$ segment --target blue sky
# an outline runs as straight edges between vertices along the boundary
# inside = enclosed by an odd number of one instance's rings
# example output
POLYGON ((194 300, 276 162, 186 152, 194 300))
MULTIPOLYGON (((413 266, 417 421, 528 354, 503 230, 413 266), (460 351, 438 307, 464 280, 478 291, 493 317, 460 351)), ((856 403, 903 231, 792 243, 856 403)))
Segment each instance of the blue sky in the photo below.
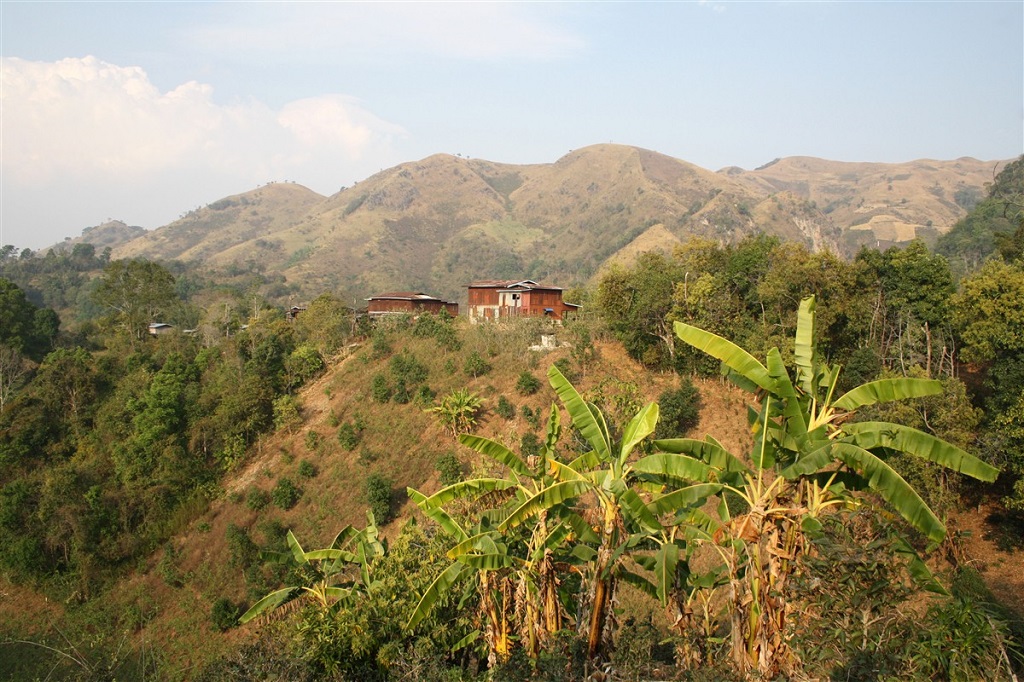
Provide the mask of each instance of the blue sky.
POLYGON ((546 163, 587 144, 613 142, 647 147, 713 170, 730 165, 753 168, 779 156, 806 155, 845 161, 900 162, 919 158, 1004 160, 1024 152, 1024 2, 664 2, 660 3, 16 2, 0 0, 0 242, 38 249, 111 218, 153 229, 191 209, 270 181, 294 180, 326 195, 389 166, 443 152, 511 163, 546 163))

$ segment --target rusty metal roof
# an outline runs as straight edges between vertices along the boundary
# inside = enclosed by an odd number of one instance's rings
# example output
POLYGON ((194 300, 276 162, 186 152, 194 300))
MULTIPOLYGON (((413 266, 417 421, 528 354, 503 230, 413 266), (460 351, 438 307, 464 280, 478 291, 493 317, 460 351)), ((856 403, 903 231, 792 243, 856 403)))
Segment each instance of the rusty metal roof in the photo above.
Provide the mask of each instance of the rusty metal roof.
POLYGON ((419 292, 387 292, 364 299, 368 301, 375 300, 400 300, 423 301, 437 301, 447 303, 441 299, 419 292))

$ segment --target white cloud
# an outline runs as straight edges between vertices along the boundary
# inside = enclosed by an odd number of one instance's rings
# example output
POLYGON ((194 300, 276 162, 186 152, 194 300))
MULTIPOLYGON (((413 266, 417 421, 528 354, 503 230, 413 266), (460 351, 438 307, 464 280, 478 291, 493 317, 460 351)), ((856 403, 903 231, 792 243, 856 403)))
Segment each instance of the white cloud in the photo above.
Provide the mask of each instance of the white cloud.
MULTIPOLYGON (((75 225, 75 233, 91 221, 89 206, 29 206, 24 204, 50 190, 57 195, 71 183, 75 190, 63 196, 114 196, 112 187, 133 198, 132 206, 167 204, 172 194, 178 211, 192 208, 198 197, 219 198, 208 193, 222 187, 222 195, 246 190, 268 180, 295 180, 327 194, 341 185, 366 176, 394 158, 391 142, 405 135, 404 128, 376 117, 352 97, 329 95, 292 102, 276 111, 257 101, 225 105, 215 102, 211 86, 190 81, 162 93, 141 68, 112 65, 90 56, 51 62, 35 62, 12 58, 0 58, 0 104, 2 108, 0 162, 4 189, 2 211, 4 239, 12 241, 11 231, 23 229, 31 214, 79 209, 80 217, 65 216, 63 224, 75 225)), ((152 228, 177 216, 152 213, 133 219, 152 228)), ((104 215, 133 220, 119 213, 117 206, 105 206, 104 215)), ((54 215, 48 224, 61 223, 54 215)))
MULTIPOLYGON (((142 68, 120 67, 88 57, 47 63, 10 59, 0 61, 4 138, 2 165, 6 177, 20 184, 46 182, 56 174, 138 176, 184 166, 213 168, 237 173, 256 166, 266 166, 268 158, 299 159, 307 152, 327 150, 349 160, 362 159, 371 149, 404 132, 401 127, 381 120, 364 109, 354 98, 334 95, 296 101, 276 112, 256 101, 227 106, 214 103, 211 86, 190 81, 164 94, 152 85, 142 68)), ((302 168, 266 168, 268 172, 297 173, 302 168)))
POLYGON ((551 18, 561 9, 549 5, 524 3, 460 3, 407 2, 395 3, 226 4, 218 7, 219 14, 187 37, 196 50, 251 56, 256 53, 276 60, 302 61, 304 54, 321 63, 325 54, 340 56, 395 54, 399 53, 430 54, 463 59, 550 59, 578 53, 586 44, 578 34, 558 27, 551 18))
POLYGON ((344 149, 351 159, 362 159, 368 149, 372 148, 376 139, 385 139, 403 135, 405 131, 399 126, 385 122, 363 109, 355 98, 339 95, 328 95, 299 100, 286 105, 277 116, 278 124, 291 132, 305 149, 318 149, 326 146, 344 149))

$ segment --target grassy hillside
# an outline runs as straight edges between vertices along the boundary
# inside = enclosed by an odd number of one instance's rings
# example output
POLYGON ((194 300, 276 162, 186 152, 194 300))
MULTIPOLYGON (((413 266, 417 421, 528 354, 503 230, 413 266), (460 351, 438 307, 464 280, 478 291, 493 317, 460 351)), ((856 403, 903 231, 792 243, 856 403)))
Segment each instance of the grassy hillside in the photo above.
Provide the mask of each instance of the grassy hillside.
MULTIPOLYGON (((403 496, 407 485, 429 494, 441 488, 438 459, 453 453, 467 474, 502 475, 497 466, 461 446, 426 408, 431 404, 421 386, 439 397, 456 388, 467 388, 486 400, 474 432, 508 444, 514 451, 526 447, 523 437, 543 436, 539 428, 555 396, 542 380, 548 367, 557 362, 573 377, 580 392, 603 408, 613 424, 621 424, 642 404, 679 385, 679 376, 652 372, 633 362, 620 345, 596 327, 595 353, 582 366, 573 346, 581 343, 572 326, 553 330, 535 320, 508 325, 468 326, 462 320, 454 337, 436 333, 428 326, 382 325, 371 335, 352 344, 330 360, 326 372, 297 392, 299 416, 253 444, 244 460, 179 515, 178 529, 161 549, 124 569, 120 578, 87 602, 71 590, 62 602, 54 602, 26 585, 1 584, 0 617, 0 679, 33 679, 53 670, 58 677, 88 679, 104 675, 133 680, 146 676, 170 680, 196 679, 226 661, 249 660, 279 671, 288 665, 280 647, 292 638, 294 623, 286 617, 296 609, 284 609, 279 616, 221 632, 214 627, 215 605, 224 600, 243 609, 287 579, 279 565, 266 559, 274 552, 288 553, 282 534, 290 529, 307 549, 326 546, 345 524, 363 525, 368 504, 366 482, 374 473, 390 480, 394 519, 384 525, 384 535, 392 540, 409 517, 428 523, 403 496), (530 350, 542 332, 555 331, 561 345, 551 353, 530 350), (525 395, 522 389, 524 372, 540 379, 540 390, 525 395), (286 500, 285 481, 290 481, 299 493, 286 500), (514 417, 500 406, 503 398, 514 406, 514 417), (397 402, 404 379, 408 402, 397 402)), ((711 435, 732 452, 749 452, 752 445, 746 419, 746 395, 730 384, 714 379, 696 381, 700 396, 700 418, 690 435, 711 435)), ((639 618, 653 617, 665 628, 664 610, 648 597, 625 588, 620 607, 639 618)), ((408 614, 392 614, 400 622, 408 614)))
POLYGON ((114 258, 139 256, 192 261, 224 269, 252 268, 281 273, 308 298, 327 289, 357 300, 384 290, 423 290, 452 300, 464 295, 464 284, 475 279, 528 277, 568 287, 583 284, 618 254, 653 248, 667 251, 678 241, 694 234, 728 244, 760 231, 819 250, 828 248, 850 255, 862 244, 886 246, 919 237, 933 239, 953 226, 992 178, 994 164, 968 159, 891 164, 841 163, 803 157, 783 159, 753 171, 731 168, 715 173, 657 152, 622 145, 602 144, 579 149, 550 164, 512 165, 440 154, 390 168, 326 198, 295 184, 271 184, 191 211, 179 220, 115 248, 114 258))
MULTIPOLYGON (((207 509, 191 519, 165 546, 111 586, 105 595, 81 606, 73 593, 63 605, 46 599, 25 585, 4 584, 0 604, 1 638, 31 636, 64 651, 65 635, 78 647, 85 638, 95 637, 96 652, 81 651, 82 665, 118 665, 118 677, 143 670, 145 656, 158 663, 161 679, 191 679, 204 665, 259 637, 257 624, 219 634, 212 628, 211 608, 218 598, 249 604, 276 585, 269 567, 246 568, 239 563, 239 533, 263 547, 280 547, 282 528, 293 530, 307 548, 325 546, 345 524, 363 525, 367 506, 363 488, 368 475, 378 473, 392 480, 394 520, 383 528, 389 537, 415 512, 402 494, 408 485, 429 493, 440 487, 437 460, 454 452, 466 471, 494 469, 455 441, 420 401, 379 403, 372 399, 374 376, 381 375, 395 385, 394 357, 414 358, 426 368, 426 385, 440 397, 455 388, 466 387, 486 400, 476 432, 518 447, 524 434, 544 435, 539 429, 555 397, 545 382, 533 395, 523 395, 515 388, 524 371, 542 380, 549 365, 561 359, 576 369, 567 344, 550 353, 526 350, 538 342, 542 326, 528 321, 519 325, 463 327, 459 349, 445 348, 432 338, 418 338, 406 330, 386 331, 353 346, 331 361, 328 371, 298 394, 302 420, 259 440, 241 466, 224 477, 207 509), (295 506, 283 510, 273 500, 274 490, 287 478, 302 491, 295 506), (483 358, 491 370, 474 378, 464 370, 473 355, 483 358), (358 443, 348 448, 339 441, 339 431, 359 423, 358 443), (496 411, 502 395, 516 407, 516 416, 508 420, 496 411), (102 656, 119 647, 122 654, 112 662, 102 656), (524 407, 539 417, 525 416, 524 407)), ((653 399, 679 381, 674 375, 651 374, 631 360, 616 342, 598 339, 597 356, 576 379, 579 388, 620 418, 633 406, 653 399)), ((704 406, 697 431, 712 433, 726 445, 744 449, 744 404, 737 390, 713 380, 699 385, 704 406)), ((0 680, 37 673, 55 664, 69 675, 79 672, 80 665, 34 646, 5 647, 0 654, 0 680)), ((568 344, 571 335, 561 329, 559 339, 568 344)), ((183 520, 197 509, 182 509, 183 520)))

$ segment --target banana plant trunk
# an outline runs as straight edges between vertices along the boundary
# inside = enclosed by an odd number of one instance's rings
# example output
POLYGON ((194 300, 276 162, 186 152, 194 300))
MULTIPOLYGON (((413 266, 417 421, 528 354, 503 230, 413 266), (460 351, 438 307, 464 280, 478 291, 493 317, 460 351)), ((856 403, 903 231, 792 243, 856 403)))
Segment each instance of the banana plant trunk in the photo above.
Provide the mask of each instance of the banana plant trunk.
POLYGON ((770 679, 790 672, 793 662, 786 634, 788 606, 785 596, 786 584, 797 550, 797 532, 791 527, 792 521, 784 518, 780 526, 758 515, 751 514, 753 534, 748 535, 746 551, 747 559, 746 571, 742 578, 732 580, 730 585, 733 604, 732 621, 732 659, 741 674, 746 675, 754 669, 761 678, 770 679))
POLYGON ((562 619, 561 606, 558 596, 558 583, 550 550, 546 550, 541 570, 541 582, 543 617, 543 631, 546 637, 556 634, 562 628, 562 619))
POLYGON ((596 661, 603 657, 604 651, 605 626, 609 616, 609 607, 614 591, 614 578, 609 570, 612 556, 616 541, 616 514, 614 504, 606 504, 601 546, 595 559, 591 607, 588 632, 588 658, 592 661, 596 661))
POLYGON ((488 571, 483 571, 480 576, 481 605, 484 611, 486 623, 485 630, 485 639, 488 649, 488 665, 492 670, 497 663, 507 661, 510 651, 510 645, 506 609, 504 603, 500 606, 495 602, 494 587, 491 582, 492 577, 488 571))

